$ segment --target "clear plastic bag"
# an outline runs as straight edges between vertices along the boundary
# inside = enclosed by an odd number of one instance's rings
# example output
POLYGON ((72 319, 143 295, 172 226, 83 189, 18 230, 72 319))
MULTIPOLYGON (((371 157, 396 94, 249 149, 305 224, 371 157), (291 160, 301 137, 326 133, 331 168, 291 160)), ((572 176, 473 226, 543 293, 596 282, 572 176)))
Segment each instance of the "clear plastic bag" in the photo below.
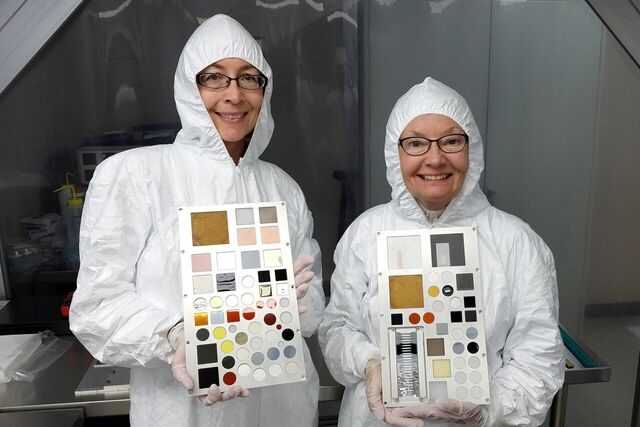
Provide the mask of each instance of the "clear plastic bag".
POLYGON ((54 333, 48 330, 39 333, 42 343, 31 355, 28 359, 17 368, 15 373, 11 378, 20 381, 32 382, 40 372, 46 369, 56 360, 66 352, 72 345, 71 341, 64 340, 57 338, 54 333))

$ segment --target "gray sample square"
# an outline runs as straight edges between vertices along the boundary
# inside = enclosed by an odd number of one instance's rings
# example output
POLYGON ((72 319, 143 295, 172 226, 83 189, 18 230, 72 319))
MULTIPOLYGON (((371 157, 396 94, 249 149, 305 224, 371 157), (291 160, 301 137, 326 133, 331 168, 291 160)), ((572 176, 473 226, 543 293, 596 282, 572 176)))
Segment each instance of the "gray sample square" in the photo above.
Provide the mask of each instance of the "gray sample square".
POLYGON ((245 269, 260 268, 260 255, 259 251, 241 251, 241 256, 242 268, 245 269))
POLYGON ((253 208, 237 208, 236 211, 236 225, 250 225, 254 224, 254 219, 253 208))
POLYGON ((236 290, 235 277, 235 273, 221 273, 217 274, 216 273, 217 292, 234 291, 236 290))
POLYGON ((473 273, 460 273, 456 275, 456 287, 458 291, 464 291, 473 290, 474 288, 473 273))
POLYGON ((276 207, 260 207, 259 210, 260 223, 263 224, 272 223, 276 223, 278 222, 277 215, 277 211, 276 207))
MULTIPOLYGON (((465 266, 465 258, 464 237, 462 233, 456 233, 454 234, 442 234, 434 235, 430 236, 431 246, 432 267, 452 266, 465 266), (448 244, 449 260, 449 265, 441 265, 437 256, 438 252, 436 244, 448 244)), ((440 246, 442 252, 445 246, 440 246)))

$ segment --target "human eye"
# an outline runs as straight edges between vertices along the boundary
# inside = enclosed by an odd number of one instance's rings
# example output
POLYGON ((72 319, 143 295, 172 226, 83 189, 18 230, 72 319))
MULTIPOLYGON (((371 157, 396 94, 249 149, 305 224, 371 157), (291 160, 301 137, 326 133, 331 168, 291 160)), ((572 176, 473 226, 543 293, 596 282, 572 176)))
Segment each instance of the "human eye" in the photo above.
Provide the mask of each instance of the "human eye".
POLYGON ((200 83, 205 86, 214 88, 223 86, 227 83, 227 77, 219 73, 204 73, 200 75, 200 83))
POLYGON ((260 88, 261 84, 262 78, 261 76, 246 74, 239 76, 239 82, 246 88, 251 89, 255 89, 260 88))
POLYGON ((463 145, 465 144, 466 140, 464 136, 465 135, 459 135, 455 134, 457 135, 450 135, 446 136, 441 139, 441 145, 451 148, 458 148, 463 145))
POLYGON ((423 147, 428 143, 424 140, 419 138, 412 138, 405 140, 405 146, 408 148, 416 148, 418 149, 423 147))

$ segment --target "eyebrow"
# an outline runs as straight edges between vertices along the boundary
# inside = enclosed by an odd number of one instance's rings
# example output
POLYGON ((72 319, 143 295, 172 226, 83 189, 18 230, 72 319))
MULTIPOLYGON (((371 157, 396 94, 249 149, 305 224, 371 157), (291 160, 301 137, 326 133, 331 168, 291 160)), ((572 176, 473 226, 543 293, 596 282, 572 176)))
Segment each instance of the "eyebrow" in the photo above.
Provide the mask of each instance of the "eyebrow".
MULTIPOLYGON (((219 65, 216 63, 214 63, 204 69, 203 72, 207 73, 214 72, 227 72, 226 68, 223 66, 219 65)), ((238 72, 241 73, 248 71, 253 71, 254 69, 257 73, 261 72, 254 66, 250 64, 246 64, 238 69, 238 72)))
MULTIPOLYGON (((464 130, 458 127, 450 127, 444 131, 441 137, 446 136, 452 134, 459 134, 460 132, 465 133, 464 130)), ((427 138, 425 135, 420 132, 413 130, 409 130, 407 135, 404 137, 422 137, 427 138)))

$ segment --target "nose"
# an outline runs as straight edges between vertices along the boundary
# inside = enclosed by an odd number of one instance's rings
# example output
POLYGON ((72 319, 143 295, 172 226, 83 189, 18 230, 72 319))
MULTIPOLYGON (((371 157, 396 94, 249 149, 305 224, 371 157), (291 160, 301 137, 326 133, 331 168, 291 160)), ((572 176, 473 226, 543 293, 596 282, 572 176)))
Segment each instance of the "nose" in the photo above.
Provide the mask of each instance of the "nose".
POLYGON ((432 166, 439 166, 445 163, 446 159, 445 155, 440 148, 437 143, 433 142, 430 148, 424 155, 423 160, 425 164, 432 166))
POLYGON ((243 98, 243 93, 241 89, 238 84, 237 80, 234 80, 230 82, 230 84, 225 90, 224 94, 225 98, 225 101, 235 104, 242 102, 243 98))

